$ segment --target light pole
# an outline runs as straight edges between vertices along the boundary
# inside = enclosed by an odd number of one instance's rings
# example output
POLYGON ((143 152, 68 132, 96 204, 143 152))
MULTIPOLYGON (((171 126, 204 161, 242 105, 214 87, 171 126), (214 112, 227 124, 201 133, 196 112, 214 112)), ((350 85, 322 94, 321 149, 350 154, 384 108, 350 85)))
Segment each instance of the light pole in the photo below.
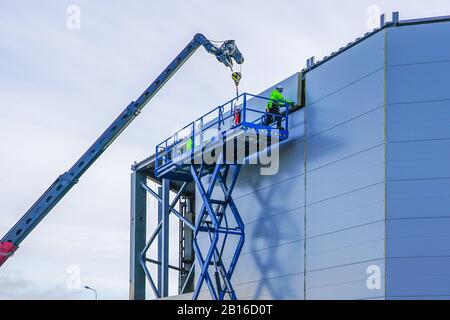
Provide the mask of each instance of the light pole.
POLYGON ((95 295, 95 300, 98 300, 97 290, 88 286, 84 286, 85 289, 94 291, 95 295))

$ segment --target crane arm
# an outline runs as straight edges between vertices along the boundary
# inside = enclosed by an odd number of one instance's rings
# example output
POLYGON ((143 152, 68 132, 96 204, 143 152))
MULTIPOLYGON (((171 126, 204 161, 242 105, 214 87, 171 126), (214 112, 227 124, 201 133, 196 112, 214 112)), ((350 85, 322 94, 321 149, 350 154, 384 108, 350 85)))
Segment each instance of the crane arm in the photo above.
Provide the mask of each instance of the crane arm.
POLYGON ((223 64, 227 67, 233 68, 233 61, 240 65, 244 62, 244 58, 236 46, 233 40, 226 41, 219 47, 216 46, 204 36, 201 34, 196 34, 192 40, 142 94, 137 100, 130 103, 125 109, 69 170, 58 177, 54 182, 31 207, 0 241, 0 266, 15 252, 20 244, 51 210, 78 181, 81 177, 106 149, 139 114, 144 107, 201 45, 206 49, 206 51, 214 55, 223 64))

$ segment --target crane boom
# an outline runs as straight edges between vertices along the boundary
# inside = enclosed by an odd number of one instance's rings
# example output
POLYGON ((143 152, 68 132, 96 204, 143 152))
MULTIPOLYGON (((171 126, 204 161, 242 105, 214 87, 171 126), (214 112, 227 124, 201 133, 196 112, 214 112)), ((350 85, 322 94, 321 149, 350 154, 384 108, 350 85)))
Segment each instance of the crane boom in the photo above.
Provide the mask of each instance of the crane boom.
POLYGON ((192 40, 144 92, 136 101, 132 101, 124 110, 69 170, 58 177, 54 182, 19 220, 0 241, 0 266, 15 252, 20 244, 51 210, 78 181, 81 177, 106 149, 139 114, 144 107, 165 84, 190 57, 201 45, 206 49, 206 51, 216 56, 219 61, 227 67, 233 68, 233 59, 237 64, 241 64, 245 61, 243 57, 233 40, 226 41, 219 47, 216 46, 204 36, 201 34, 196 34, 192 40))

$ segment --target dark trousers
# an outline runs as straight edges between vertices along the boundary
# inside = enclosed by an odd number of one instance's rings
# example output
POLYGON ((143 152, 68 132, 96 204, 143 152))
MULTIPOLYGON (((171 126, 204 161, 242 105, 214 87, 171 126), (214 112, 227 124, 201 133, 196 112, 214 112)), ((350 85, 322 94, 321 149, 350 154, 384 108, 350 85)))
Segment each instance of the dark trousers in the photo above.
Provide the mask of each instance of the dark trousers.
POLYGON ((265 122, 264 125, 267 126, 271 125, 274 121, 274 118, 276 118, 275 120, 277 124, 277 129, 281 129, 282 128, 281 123, 282 125, 282 119, 279 107, 272 107, 271 109, 267 109, 266 112, 270 112, 271 114, 266 114, 265 118, 265 122), (278 116, 273 116, 272 114, 277 115, 278 116))

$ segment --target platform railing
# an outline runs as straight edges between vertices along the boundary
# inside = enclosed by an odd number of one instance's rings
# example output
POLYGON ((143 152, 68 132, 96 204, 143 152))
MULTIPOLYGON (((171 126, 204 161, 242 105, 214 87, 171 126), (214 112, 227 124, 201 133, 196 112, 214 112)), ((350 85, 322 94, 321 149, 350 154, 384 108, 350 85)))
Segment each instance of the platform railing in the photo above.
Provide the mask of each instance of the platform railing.
POLYGON ((271 113, 266 111, 266 106, 271 99, 264 97, 247 93, 243 93, 222 105, 215 108, 176 132, 168 138, 157 145, 156 150, 155 167, 155 171, 164 166, 170 165, 174 159, 180 156, 194 155, 196 151, 201 150, 219 136, 219 134, 238 127, 249 128, 256 130, 265 130, 272 131, 277 129, 277 120, 280 119, 283 127, 287 129, 289 122, 289 105, 281 101, 271 100, 280 106, 280 114, 271 113), (269 115, 272 119, 271 124, 265 121, 269 115))

